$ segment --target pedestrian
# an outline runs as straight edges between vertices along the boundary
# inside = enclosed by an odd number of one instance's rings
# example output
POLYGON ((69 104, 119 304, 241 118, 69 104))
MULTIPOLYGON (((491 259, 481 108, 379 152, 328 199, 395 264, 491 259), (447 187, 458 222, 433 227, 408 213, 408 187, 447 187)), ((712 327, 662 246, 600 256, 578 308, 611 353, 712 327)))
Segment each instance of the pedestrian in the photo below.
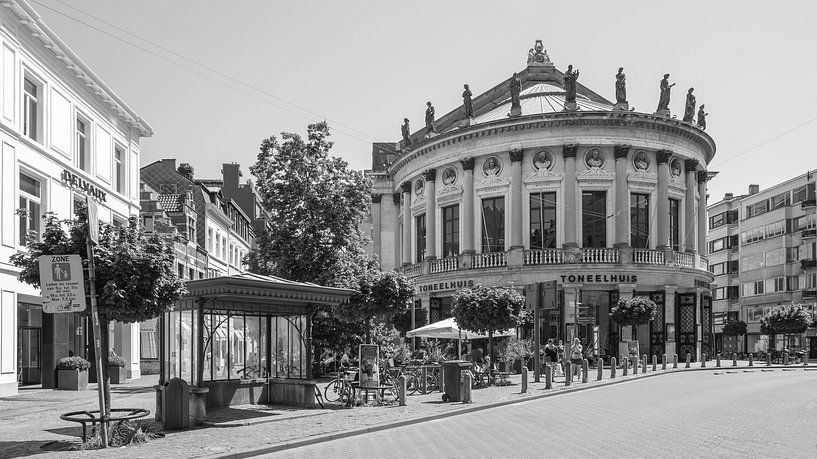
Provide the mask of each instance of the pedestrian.
POLYGON ((578 376, 580 369, 582 365, 583 356, 582 351, 582 346, 578 337, 575 337, 573 343, 570 348, 570 360, 572 367, 571 377, 574 375, 578 376))
POLYGON ((565 348, 562 340, 559 340, 559 343, 557 347, 557 361, 558 365, 556 366, 557 370, 556 376, 563 376, 563 368, 565 360, 565 348))
POLYGON ((554 343, 553 339, 549 339, 546 345, 544 350, 545 356, 545 363, 549 365, 553 368, 557 367, 558 357, 558 349, 554 343))

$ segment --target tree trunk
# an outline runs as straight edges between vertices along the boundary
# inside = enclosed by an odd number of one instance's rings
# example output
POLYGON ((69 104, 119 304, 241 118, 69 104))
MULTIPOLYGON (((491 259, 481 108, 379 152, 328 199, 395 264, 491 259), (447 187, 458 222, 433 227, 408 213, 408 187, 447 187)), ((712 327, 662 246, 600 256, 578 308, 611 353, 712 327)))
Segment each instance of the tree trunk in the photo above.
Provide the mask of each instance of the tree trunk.
POLYGON ((372 319, 371 317, 366 320, 366 343, 368 344, 372 344, 372 332, 371 334, 372 328, 372 319))
POLYGON ((99 384, 103 384, 103 389, 105 404, 106 416, 110 416, 111 405, 110 380, 107 369, 108 368, 110 353, 110 325, 108 320, 100 317, 101 341, 101 351, 102 373, 103 381, 97 383, 99 384))
POLYGON ((490 376, 491 370, 491 369, 494 363, 493 358, 493 353, 492 338, 493 332, 489 331, 488 336, 488 347, 489 365, 488 370, 489 376, 488 380, 490 386, 492 379, 490 376))

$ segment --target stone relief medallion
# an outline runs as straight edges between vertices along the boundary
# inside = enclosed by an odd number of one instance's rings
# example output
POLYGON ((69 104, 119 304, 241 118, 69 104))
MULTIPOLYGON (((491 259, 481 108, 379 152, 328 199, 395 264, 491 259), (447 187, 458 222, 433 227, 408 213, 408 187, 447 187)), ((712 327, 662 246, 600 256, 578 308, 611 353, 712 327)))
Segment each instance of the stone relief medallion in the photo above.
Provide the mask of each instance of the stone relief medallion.
POLYGON ((419 179, 415 181, 414 188, 415 195, 419 197, 423 196, 424 192, 424 181, 423 179, 419 179))
POLYGON ((677 178, 681 176, 682 174, 682 167, 680 159, 676 158, 674 158, 671 162, 670 167, 670 171, 673 178, 677 178))
POLYGON ((456 183, 457 177, 457 173, 456 169, 452 167, 448 167, 443 171, 442 178, 442 182, 445 187, 449 187, 456 183))
POLYGON ((650 163, 649 158, 647 154, 644 150, 639 150, 634 154, 633 159, 633 166, 636 171, 646 171, 649 167, 650 163))
POLYGON ((552 153, 547 150, 541 150, 533 156, 532 161, 534 169, 541 171, 545 171, 549 170, 553 167, 554 159, 552 153))
POLYGON ((502 164, 500 160, 496 156, 491 156, 485 160, 482 167, 484 175, 487 177, 498 176, 502 170, 502 164))
POLYGON ((605 162, 604 153, 600 149, 596 148, 590 148, 585 154, 585 162, 588 168, 593 169, 598 169, 604 166, 605 162))

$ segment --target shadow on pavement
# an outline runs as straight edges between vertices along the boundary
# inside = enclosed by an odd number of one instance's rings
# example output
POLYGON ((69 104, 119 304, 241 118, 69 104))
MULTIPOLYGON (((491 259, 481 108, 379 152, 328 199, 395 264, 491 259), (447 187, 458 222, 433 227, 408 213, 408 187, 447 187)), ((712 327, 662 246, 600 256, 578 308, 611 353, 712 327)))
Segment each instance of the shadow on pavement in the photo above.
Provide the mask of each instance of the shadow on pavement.
POLYGON ((46 453, 59 451, 63 452, 72 451, 79 445, 78 441, 59 440, 50 442, 38 441, 0 441, 0 457, 7 458, 12 458, 33 456, 46 453))

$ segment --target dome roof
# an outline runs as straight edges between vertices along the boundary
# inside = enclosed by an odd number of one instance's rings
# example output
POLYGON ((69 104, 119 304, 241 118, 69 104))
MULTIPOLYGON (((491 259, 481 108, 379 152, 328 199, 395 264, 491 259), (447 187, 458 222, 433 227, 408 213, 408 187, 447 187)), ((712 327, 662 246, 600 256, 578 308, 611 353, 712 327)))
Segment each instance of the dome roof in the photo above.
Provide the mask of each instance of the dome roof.
MULTIPOLYGON (((563 112, 565 103, 565 90, 560 87, 546 83, 536 83, 520 92, 520 104, 523 115, 530 115, 563 112)), ((511 108, 511 98, 507 97, 494 108, 476 117, 476 123, 488 122, 507 118, 511 108)), ((593 101, 581 93, 576 93, 576 102, 580 111, 609 111, 613 109, 613 105, 593 101)))

